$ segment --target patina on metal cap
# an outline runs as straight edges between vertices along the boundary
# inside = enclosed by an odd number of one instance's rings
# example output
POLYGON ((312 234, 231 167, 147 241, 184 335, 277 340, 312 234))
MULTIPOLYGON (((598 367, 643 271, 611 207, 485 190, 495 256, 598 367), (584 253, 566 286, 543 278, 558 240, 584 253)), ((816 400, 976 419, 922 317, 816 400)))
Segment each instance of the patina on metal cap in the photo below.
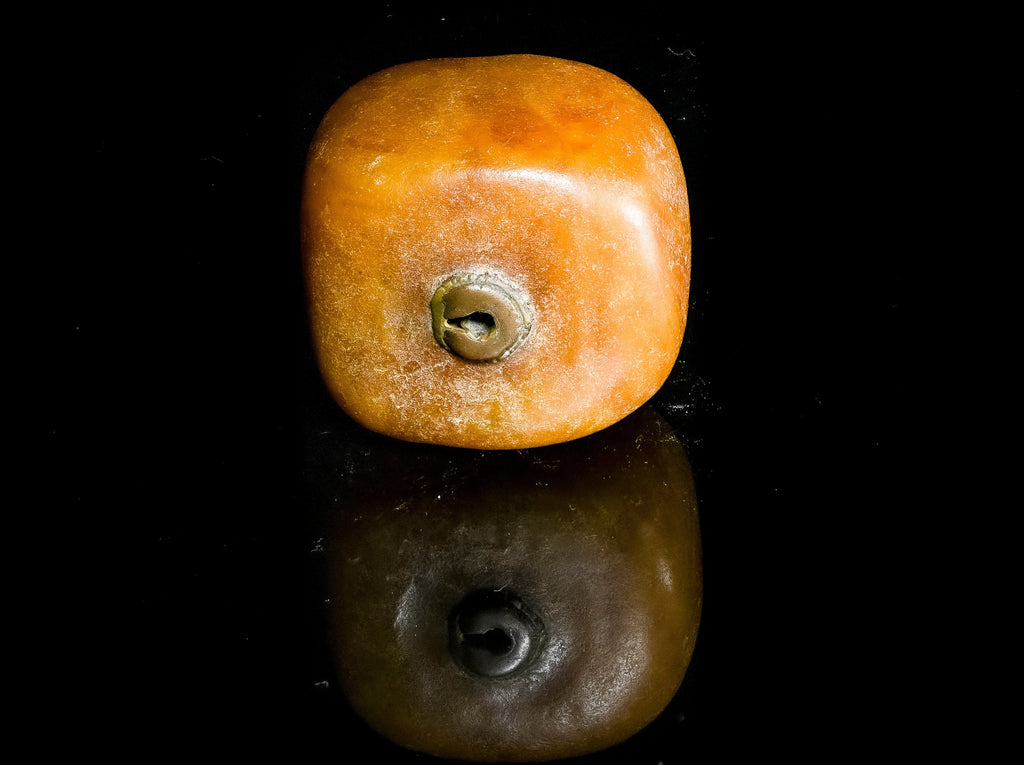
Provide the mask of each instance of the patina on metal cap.
POLYGON ((433 333, 438 343, 452 354, 471 362, 495 362, 505 359, 519 348, 529 335, 533 318, 525 294, 506 279, 493 273, 466 273, 450 277, 436 290, 431 302, 433 333))

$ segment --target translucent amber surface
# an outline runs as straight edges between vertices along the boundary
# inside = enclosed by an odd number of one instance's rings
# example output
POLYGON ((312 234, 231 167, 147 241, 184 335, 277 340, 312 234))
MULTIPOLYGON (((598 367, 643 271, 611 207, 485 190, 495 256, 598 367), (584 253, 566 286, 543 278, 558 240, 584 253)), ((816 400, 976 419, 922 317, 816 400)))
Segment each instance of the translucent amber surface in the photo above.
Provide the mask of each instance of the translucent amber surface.
POLYGON ((662 385, 677 358, 686 321, 690 268, 689 212, 683 171, 673 138, 652 105, 615 75, 582 63, 530 55, 420 61, 397 66, 368 77, 345 92, 325 115, 309 150, 302 200, 302 236, 312 334, 324 382, 341 407, 366 428, 404 440, 483 449, 523 448, 569 441, 609 426, 648 400, 662 385), (505 313, 529 317, 528 334, 498 361, 468 360, 442 345, 435 336, 462 332, 468 340, 504 330, 483 310, 435 333, 430 303, 443 283, 466 278, 486 280, 489 276, 524 304, 505 313))

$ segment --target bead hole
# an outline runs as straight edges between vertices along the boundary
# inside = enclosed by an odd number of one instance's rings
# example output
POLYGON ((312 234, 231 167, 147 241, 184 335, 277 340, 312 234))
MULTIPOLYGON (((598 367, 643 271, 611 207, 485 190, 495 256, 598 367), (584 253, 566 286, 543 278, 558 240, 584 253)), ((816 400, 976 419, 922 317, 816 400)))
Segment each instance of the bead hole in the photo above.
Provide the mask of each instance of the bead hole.
POLYGON ((497 656, 507 655, 515 647, 515 640, 503 630, 495 628, 482 633, 472 634, 468 633, 463 636, 464 642, 471 646, 488 652, 497 656))
POLYGON ((493 315, 483 312, 475 312, 463 317, 453 318, 448 320, 448 324, 462 329, 475 339, 479 340, 483 340, 490 336, 495 331, 496 325, 493 315))

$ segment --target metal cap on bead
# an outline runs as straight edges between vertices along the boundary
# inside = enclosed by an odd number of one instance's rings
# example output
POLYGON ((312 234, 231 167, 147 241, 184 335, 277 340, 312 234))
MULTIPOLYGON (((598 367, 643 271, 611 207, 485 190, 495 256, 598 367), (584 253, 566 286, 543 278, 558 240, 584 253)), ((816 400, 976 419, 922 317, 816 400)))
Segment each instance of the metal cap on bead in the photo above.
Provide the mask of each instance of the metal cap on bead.
POLYGON ((532 324, 532 314, 524 294, 505 279, 493 273, 470 273, 451 276, 436 290, 431 302, 433 333, 439 345, 454 355, 471 362, 495 362, 506 358, 518 349, 529 334, 532 324))

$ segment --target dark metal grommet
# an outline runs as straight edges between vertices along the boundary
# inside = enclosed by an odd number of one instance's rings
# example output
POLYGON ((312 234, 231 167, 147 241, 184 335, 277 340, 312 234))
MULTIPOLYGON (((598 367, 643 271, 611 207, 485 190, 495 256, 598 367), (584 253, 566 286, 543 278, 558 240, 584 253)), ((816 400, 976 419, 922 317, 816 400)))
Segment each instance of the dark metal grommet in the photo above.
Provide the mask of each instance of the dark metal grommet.
POLYGON ((524 295, 506 280, 494 274, 469 273, 450 277, 436 290, 431 302, 433 333, 439 345, 455 355, 472 362, 494 362, 506 358, 518 348, 529 334, 532 323, 532 315, 524 295))

